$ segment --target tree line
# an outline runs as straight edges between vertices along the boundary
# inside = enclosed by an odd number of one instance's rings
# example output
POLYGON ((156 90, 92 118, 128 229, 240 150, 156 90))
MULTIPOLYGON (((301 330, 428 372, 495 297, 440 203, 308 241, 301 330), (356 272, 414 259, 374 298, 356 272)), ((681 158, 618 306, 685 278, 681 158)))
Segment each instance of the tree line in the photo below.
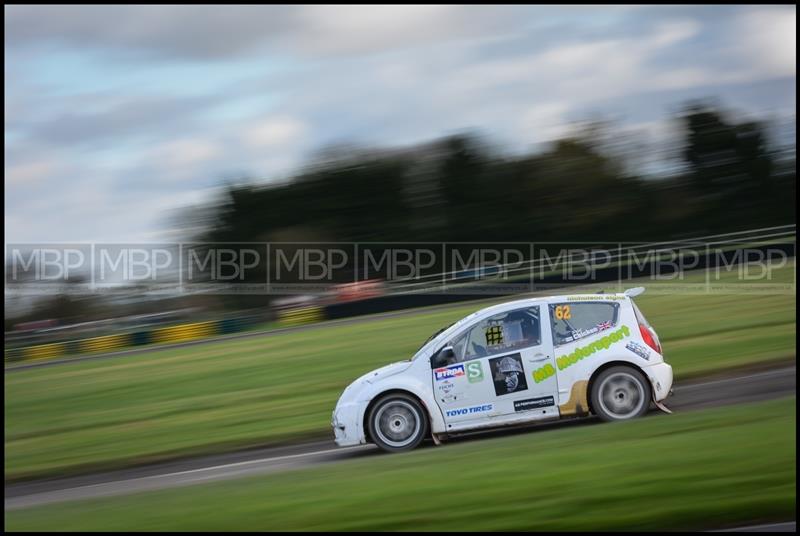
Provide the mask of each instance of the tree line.
MULTIPOLYGON (((509 156, 475 133, 455 135, 409 149, 362 149, 350 147, 332 148, 288 180, 277 183, 252 181, 229 184, 220 198, 207 207, 195 207, 178 221, 193 232, 184 239, 202 242, 516 242, 572 242, 661 241, 794 223, 796 188, 795 147, 771 142, 766 122, 735 120, 730 113, 705 103, 688 103, 672 119, 679 133, 674 147, 655 148, 675 155, 658 178, 643 172, 641 163, 653 148, 643 149, 608 125, 590 124, 540 150, 509 156)), ((269 296, 200 296, 138 302, 123 307, 106 303, 101 297, 55 296, 44 300, 30 311, 15 318, 5 317, 7 332, 17 322, 45 318, 59 318, 66 322, 192 306, 208 309, 265 306, 269 296)), ((255 272, 252 277, 263 282, 263 274, 255 272)))
POLYGON ((793 149, 787 163, 785 149, 770 143, 765 123, 733 120, 724 112, 706 104, 688 104, 675 119, 681 132, 672 171, 655 179, 630 165, 642 156, 633 145, 622 151, 608 149, 608 141, 615 133, 598 124, 582 129, 536 153, 507 156, 473 133, 459 134, 411 149, 356 150, 345 149, 313 164, 281 184, 250 182, 228 185, 222 198, 213 206, 192 213, 201 217, 202 231, 194 238, 204 241, 318 241, 322 242, 401 241, 533 242, 538 241, 650 241, 784 224, 794 222, 796 177, 793 149))

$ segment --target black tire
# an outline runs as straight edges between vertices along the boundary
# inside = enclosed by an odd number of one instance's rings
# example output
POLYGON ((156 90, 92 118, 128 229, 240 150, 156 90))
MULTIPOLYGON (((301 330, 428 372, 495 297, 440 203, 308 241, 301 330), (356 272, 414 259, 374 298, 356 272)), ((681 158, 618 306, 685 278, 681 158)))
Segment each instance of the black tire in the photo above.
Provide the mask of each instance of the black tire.
POLYGON ((381 399, 371 408, 368 418, 368 426, 370 437, 375 444, 385 451, 390 452, 399 452, 411 450, 419 445, 427 435, 428 429, 428 420, 426 412, 419 402, 412 396, 399 393, 388 395, 381 399))
POLYGON ((591 392, 591 406, 594 413, 601 419, 606 422, 628 420, 644 415, 649 409, 651 397, 651 387, 649 381, 639 371, 632 367, 622 366, 613 366, 601 372, 593 382, 591 392))

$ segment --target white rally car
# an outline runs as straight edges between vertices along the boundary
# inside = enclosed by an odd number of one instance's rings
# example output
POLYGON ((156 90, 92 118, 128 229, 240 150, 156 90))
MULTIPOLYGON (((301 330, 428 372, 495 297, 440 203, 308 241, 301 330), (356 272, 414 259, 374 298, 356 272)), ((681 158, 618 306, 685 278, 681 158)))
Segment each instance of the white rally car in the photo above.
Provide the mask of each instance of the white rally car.
POLYGON ((333 413, 332 423, 337 445, 348 446, 372 442, 387 451, 404 451, 418 446, 429 433, 436 443, 463 432, 592 414, 606 421, 626 420, 643 415, 649 408, 651 400, 665 411, 660 402, 672 393, 673 369, 664 360, 659 338, 631 298, 645 291, 639 287, 620 294, 594 294, 534 298, 504 303, 479 310, 433 335, 411 359, 386 366, 363 375, 344 390, 333 413))

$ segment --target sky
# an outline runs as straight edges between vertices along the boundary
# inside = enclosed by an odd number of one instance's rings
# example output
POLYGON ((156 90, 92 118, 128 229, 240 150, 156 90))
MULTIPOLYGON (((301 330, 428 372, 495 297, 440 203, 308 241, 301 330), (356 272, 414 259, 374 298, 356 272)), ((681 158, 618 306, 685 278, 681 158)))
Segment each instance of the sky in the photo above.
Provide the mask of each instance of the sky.
POLYGON ((510 151, 530 150, 567 132, 573 122, 598 117, 612 120, 655 144, 668 139, 674 126, 668 117, 687 99, 711 97, 745 115, 793 121, 796 111, 796 6, 787 6, 341 6, 5 6, 5 243, 78 242, 150 242, 176 239, 174 216, 213 197, 225 181, 248 179, 266 182, 285 179, 325 148, 342 144, 370 146, 410 146, 458 132, 476 131, 510 151))

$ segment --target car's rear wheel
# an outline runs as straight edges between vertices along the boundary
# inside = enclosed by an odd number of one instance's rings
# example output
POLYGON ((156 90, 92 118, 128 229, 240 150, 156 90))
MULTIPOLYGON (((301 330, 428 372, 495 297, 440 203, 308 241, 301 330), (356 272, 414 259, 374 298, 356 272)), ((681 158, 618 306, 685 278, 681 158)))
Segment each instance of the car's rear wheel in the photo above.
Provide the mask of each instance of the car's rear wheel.
POLYGON ((614 366, 601 372, 592 384, 591 397, 592 408, 595 414, 605 421, 615 421, 626 420, 638 417, 648 412, 651 393, 649 381, 638 371, 632 367, 620 366, 614 366))
POLYGON ((368 419, 368 424, 370 436, 374 443, 385 451, 396 452, 410 450, 419 445, 427 434, 428 423, 425 411, 417 400, 412 396, 398 393, 388 395, 380 400, 372 407, 368 419))

